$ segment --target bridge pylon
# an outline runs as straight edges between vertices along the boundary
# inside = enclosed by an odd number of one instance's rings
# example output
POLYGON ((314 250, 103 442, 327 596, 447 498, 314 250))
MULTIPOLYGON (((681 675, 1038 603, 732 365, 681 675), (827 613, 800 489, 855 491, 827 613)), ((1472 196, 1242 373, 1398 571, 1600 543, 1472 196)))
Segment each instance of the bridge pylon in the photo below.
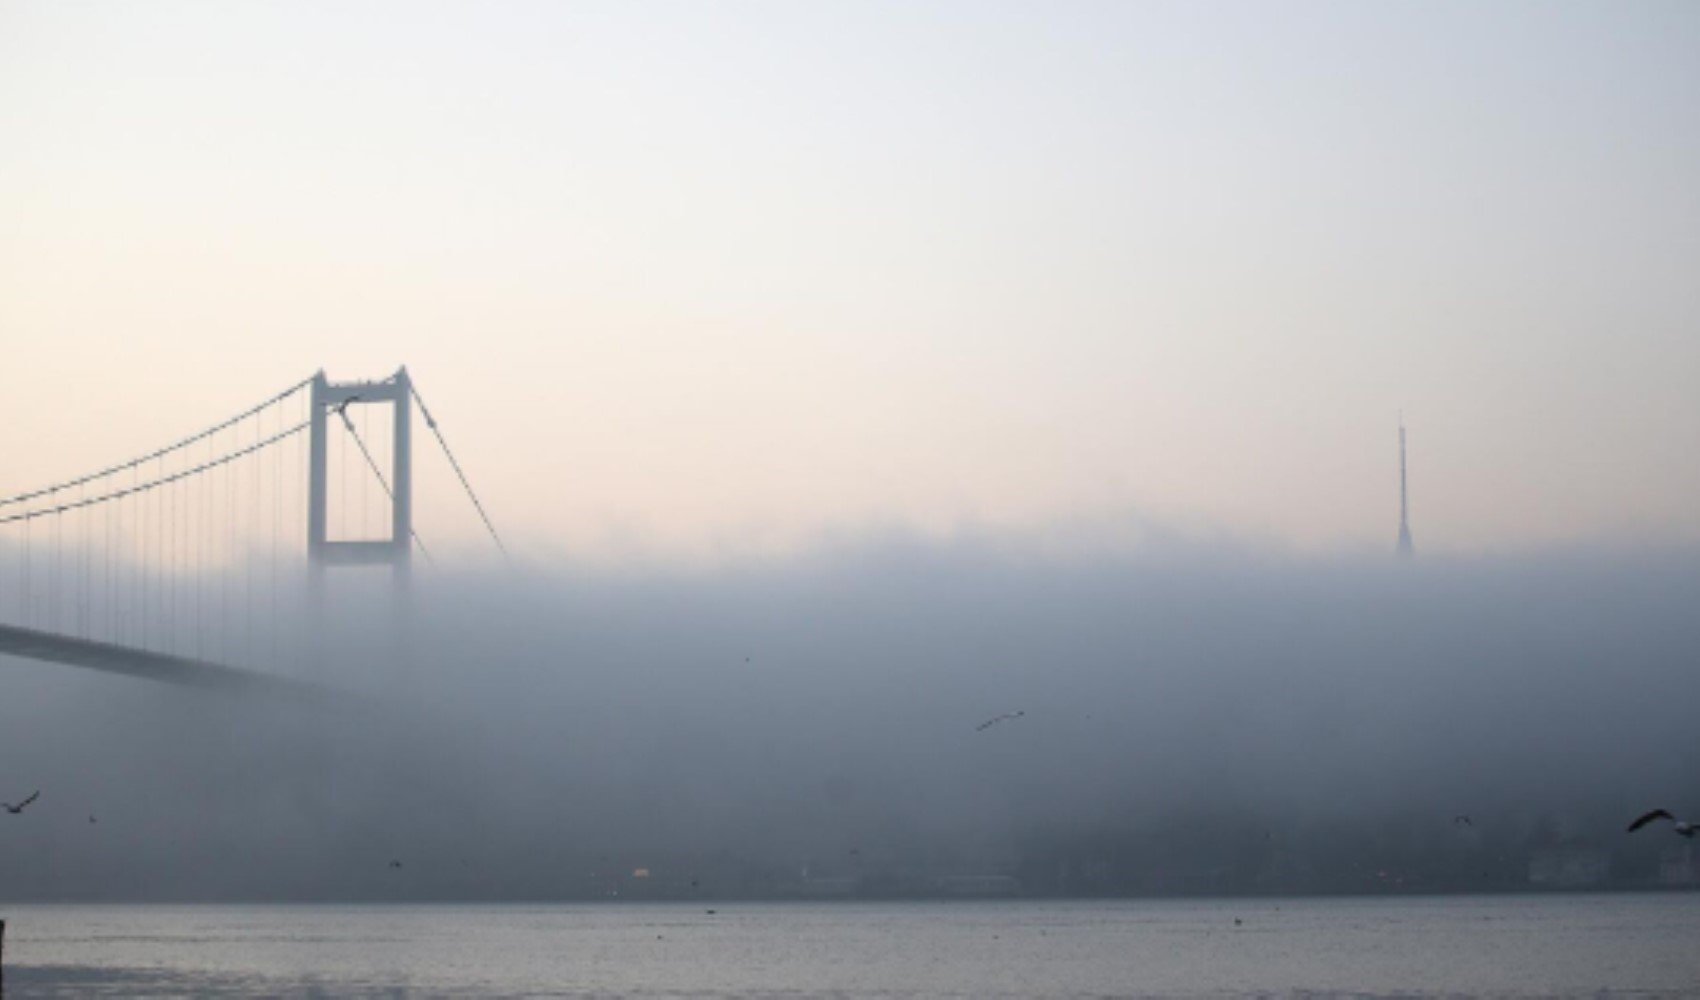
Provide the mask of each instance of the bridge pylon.
POLYGON ((414 392, 405 365, 382 381, 330 382, 321 369, 312 379, 310 397, 307 538, 309 588, 315 606, 322 601, 325 570, 334 567, 388 564, 397 593, 406 593, 411 569, 413 539, 412 514, 411 411, 414 392), (327 428, 329 419, 340 419, 353 431, 345 410, 350 406, 389 403, 393 408, 392 465, 386 486, 391 502, 390 538, 384 539, 335 540, 328 537, 328 455, 327 428))

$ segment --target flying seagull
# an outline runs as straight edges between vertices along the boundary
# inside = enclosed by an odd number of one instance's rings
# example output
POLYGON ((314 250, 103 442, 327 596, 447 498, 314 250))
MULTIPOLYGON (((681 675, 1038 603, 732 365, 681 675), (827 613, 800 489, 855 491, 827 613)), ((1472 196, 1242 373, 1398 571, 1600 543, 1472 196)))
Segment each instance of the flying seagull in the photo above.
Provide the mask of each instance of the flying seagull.
POLYGON ((1018 710, 1013 712, 1005 713, 990 719, 980 724, 976 727, 976 731, 983 731, 1000 722, 1005 720, 1019 718, 1024 716, 1024 711, 1018 710))
POLYGON ((1674 832, 1686 838, 1693 838, 1700 829, 1700 824, 1688 821, 1678 820, 1667 811, 1663 809, 1657 809, 1646 813, 1634 820, 1628 827, 1626 832, 1633 832, 1656 820, 1662 819, 1671 821, 1674 825, 1674 832))
POLYGON ((1453 821, 1453 825, 1469 826, 1473 826, 1471 819, 1467 814, 1459 814, 1454 816, 1453 821))
POLYGON ((0 803, 8 812, 15 815, 24 812, 22 811, 39 797, 39 789, 17 804, 5 803, 0 803))

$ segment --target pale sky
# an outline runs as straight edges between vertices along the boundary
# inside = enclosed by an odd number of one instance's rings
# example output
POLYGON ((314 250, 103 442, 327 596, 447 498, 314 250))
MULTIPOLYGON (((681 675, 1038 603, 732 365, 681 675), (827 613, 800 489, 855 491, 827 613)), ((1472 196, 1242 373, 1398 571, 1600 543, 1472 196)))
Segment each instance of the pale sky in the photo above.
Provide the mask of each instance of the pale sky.
POLYGON ((1031 530, 1133 519, 1308 551, 1391 550, 1397 526, 1397 414, 1410 426, 1413 526, 1419 551, 1469 553, 1570 543, 1700 541, 1700 5, 1685 2, 1484 4, 117 3, 6 2, 0 12, 0 494, 30 488, 143 452, 233 413, 322 367, 334 378, 378 376, 407 363, 500 524, 524 545, 574 555, 755 550, 856 530, 1031 530))

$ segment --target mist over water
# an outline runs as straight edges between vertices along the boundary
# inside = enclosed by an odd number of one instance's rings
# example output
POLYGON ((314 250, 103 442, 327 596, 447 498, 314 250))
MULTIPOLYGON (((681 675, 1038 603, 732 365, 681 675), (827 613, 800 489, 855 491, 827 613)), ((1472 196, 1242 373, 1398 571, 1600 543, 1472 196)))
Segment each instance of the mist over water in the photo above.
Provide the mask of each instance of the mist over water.
POLYGON ((16 899, 491 899, 781 896, 821 891, 868 895, 923 894, 947 876, 1007 875, 1027 894, 1498 889, 1523 887, 1530 850, 1567 845, 1607 849, 1617 884, 1650 883, 1669 831, 1623 835, 1626 819, 1656 805, 1689 815, 1697 806, 1700 569, 1693 552, 1571 551, 1461 559, 1299 558, 1204 542, 1057 551, 987 535, 935 541, 889 535, 837 542, 800 555, 694 571, 563 569, 459 576, 421 571, 409 609, 350 586, 332 608, 322 641, 335 655, 291 669, 349 692, 330 710, 257 704, 44 664, 7 660, 0 722, 1 798, 43 791, 26 816, 0 816, 0 894, 16 899), (1025 714, 977 732, 979 722, 1017 709, 1025 714))

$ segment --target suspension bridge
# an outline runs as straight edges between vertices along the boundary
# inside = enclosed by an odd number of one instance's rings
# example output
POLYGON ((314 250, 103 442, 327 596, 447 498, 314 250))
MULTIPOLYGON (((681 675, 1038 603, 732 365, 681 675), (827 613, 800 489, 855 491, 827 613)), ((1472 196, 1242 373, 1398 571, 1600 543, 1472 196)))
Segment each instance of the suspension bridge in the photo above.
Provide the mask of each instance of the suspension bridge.
POLYGON ((0 497, 0 654, 183 685, 237 692, 302 692, 303 664, 324 655, 320 641, 328 573, 344 567, 387 567, 394 590, 406 595, 416 555, 428 564, 432 557, 414 523, 413 412, 417 409, 489 536, 505 558, 506 548, 405 366, 386 379, 333 383, 321 371, 224 420, 136 458, 47 486, 0 497))

